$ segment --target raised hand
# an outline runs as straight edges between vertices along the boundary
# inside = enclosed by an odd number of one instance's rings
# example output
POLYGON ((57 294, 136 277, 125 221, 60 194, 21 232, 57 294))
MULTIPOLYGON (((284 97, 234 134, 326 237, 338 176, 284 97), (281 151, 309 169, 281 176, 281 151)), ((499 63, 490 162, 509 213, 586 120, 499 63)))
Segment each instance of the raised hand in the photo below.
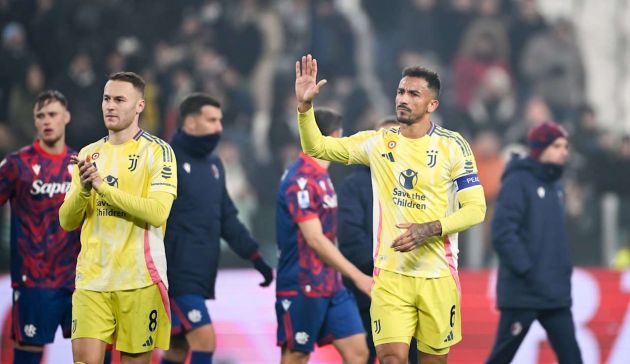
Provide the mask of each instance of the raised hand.
POLYGON ((407 223, 397 224, 396 227, 400 229, 406 229, 402 234, 395 238, 391 246, 395 250, 401 252, 409 252, 425 242, 429 237, 441 235, 442 229, 441 224, 439 221, 424 223, 407 223))
POLYGON ((302 57, 301 60, 296 62, 296 73, 295 90, 298 103, 298 110, 301 112, 307 112, 312 106, 312 102, 314 98, 319 92, 321 88, 328 82, 324 79, 317 82, 317 61, 309 54, 302 57))

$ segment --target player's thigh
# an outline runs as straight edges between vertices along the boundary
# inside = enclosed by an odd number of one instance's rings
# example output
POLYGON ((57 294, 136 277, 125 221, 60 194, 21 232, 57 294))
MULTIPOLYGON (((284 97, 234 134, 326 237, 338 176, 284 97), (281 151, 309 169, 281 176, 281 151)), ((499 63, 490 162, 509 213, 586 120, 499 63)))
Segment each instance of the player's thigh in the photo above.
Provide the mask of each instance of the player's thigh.
POLYGON ((199 295, 181 295, 170 297, 171 310, 172 314, 172 327, 171 334, 184 333, 188 341, 191 350, 196 351, 214 351, 215 347, 215 335, 210 316, 203 296, 199 295))
POLYGON ((364 334, 365 332, 359 311, 357 307, 355 298, 350 292, 344 289, 338 292, 330 299, 323 326, 321 331, 321 335, 320 339, 329 336, 338 339, 351 336, 358 334, 364 334))
POLYGON ((72 297, 72 312, 71 335, 73 341, 78 339, 87 338, 95 339, 111 345, 116 327, 115 315, 112 303, 112 296, 111 292, 100 292, 76 289, 72 297))
POLYGON ((455 279, 451 276, 436 278, 416 278, 419 303, 418 318, 419 324, 415 334, 420 352, 439 356, 447 354, 450 347, 461 340, 461 323, 460 294, 455 279))
POLYGON ((167 350, 169 346, 171 332, 170 307, 165 287, 159 283, 150 286, 134 290, 113 292, 114 298, 114 309, 117 323, 116 330, 116 346, 119 351, 131 354, 138 354, 150 351, 155 347, 167 350))
POLYGON ((294 296, 278 296, 276 302, 276 315, 278 322, 277 341, 278 345, 290 351, 309 353, 313 351, 314 345, 317 341, 326 316, 326 312, 330 298, 318 298, 306 297, 299 294, 294 296))
POLYGON ((52 343, 58 326, 62 324, 65 311, 67 304, 67 297, 70 293, 70 291, 60 289, 17 287, 13 292, 12 322, 13 322, 11 335, 13 339, 23 347, 29 347, 34 350, 43 345, 52 343))
POLYGON ((367 345, 365 339, 365 332, 359 311, 357 307, 355 298, 350 292, 344 289, 336 293, 330 300, 324 323, 318 339, 319 344, 322 345, 329 343, 332 339, 335 346, 341 353, 344 359, 348 358, 347 362, 355 362, 357 358, 367 357, 368 353, 367 345))
POLYGON ((404 343, 408 346, 417 326, 417 310, 415 300, 415 292, 414 277, 405 276, 400 274, 383 270, 380 270, 379 274, 374 276, 374 286, 372 290, 372 301, 370 309, 370 313, 372 322, 371 328, 375 346, 390 343, 404 343))
POLYGON ((194 351, 214 352, 216 344, 215 332, 212 324, 204 324, 206 325, 199 326, 187 333, 186 336, 190 349, 194 351))

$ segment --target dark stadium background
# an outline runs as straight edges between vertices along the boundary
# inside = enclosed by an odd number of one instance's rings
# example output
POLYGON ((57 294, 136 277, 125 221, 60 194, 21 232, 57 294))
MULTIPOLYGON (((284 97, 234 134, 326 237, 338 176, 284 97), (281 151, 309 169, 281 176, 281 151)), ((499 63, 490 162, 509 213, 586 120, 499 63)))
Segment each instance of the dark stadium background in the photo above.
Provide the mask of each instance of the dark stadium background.
MULTIPOLYGON (((67 129, 68 143, 77 149, 106 134, 99 105, 107 73, 123 70, 137 71, 147 80, 146 107, 140 125, 146 130, 168 140, 178 125, 176 105, 191 91, 204 91, 218 98, 223 104, 225 130, 219 152, 227 169, 228 189, 244 221, 263 244, 263 255, 276 264, 274 221, 275 197, 281 173, 299 152, 293 90, 294 60, 309 51, 318 59, 320 75, 329 81, 317 103, 343 112, 345 134, 372 127, 377 120, 393 112, 394 92, 402 67, 416 63, 439 71, 443 82, 440 108, 433 121, 462 133, 474 149, 489 208, 486 224, 463 234, 460 240, 464 314, 480 305, 490 321, 468 336, 453 352, 476 352, 480 358, 489 350, 496 322, 486 290, 496 263, 487 235, 500 175, 507 157, 512 151, 523 151, 526 129, 550 118, 564 125, 571 133, 572 157, 564 178, 573 261, 598 289, 595 313, 586 323, 598 347, 595 362, 630 363, 630 352, 615 355, 616 341, 623 340, 627 351, 630 346, 630 313, 626 314, 629 288, 627 269, 630 265, 630 135, 630 1, 566 0, 176 0, 0 0, 0 157, 32 141, 34 133, 31 104, 36 94, 46 88, 57 88, 69 98, 72 121, 67 129)), ((0 208, 0 272, 8 272, 9 232, 9 207, 0 208)), ((245 268, 249 265, 226 248, 223 253, 222 268, 245 268)), ((333 166, 330 171, 336 184, 349 172, 347 167, 333 166)), ((544 354, 531 363, 553 360, 543 346, 544 354)), ((225 304, 243 297, 218 296, 225 304)), ((219 331, 219 360, 222 335, 219 331)))

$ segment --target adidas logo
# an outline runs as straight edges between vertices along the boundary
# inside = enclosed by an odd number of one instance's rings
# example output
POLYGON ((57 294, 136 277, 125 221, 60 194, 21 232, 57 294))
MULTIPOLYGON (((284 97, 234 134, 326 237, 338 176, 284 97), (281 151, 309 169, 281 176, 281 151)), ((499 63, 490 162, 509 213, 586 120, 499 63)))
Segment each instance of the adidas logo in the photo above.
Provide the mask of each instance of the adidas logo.
POLYGON ((391 162, 395 162, 395 160, 392 152, 387 152, 389 153, 382 153, 381 156, 387 159, 391 162))
POLYGON ((150 335, 146 342, 141 346, 145 347, 152 347, 152 346, 154 342, 151 336, 150 335))
POLYGON ((444 342, 444 343, 452 341, 454 338, 454 337, 452 330, 443 342, 444 342))

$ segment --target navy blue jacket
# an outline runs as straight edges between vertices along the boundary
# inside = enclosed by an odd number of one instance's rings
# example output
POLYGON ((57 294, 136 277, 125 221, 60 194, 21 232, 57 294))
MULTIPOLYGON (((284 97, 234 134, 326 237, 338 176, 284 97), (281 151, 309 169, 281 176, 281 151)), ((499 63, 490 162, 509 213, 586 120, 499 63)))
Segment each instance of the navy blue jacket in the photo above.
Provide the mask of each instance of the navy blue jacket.
POLYGON ((167 261, 167 271, 170 295, 197 294, 207 298, 214 298, 214 292, 220 252, 220 237, 224 239, 239 256, 249 260, 258 254, 258 245, 246 228, 237 218, 237 210, 227 192, 225 182, 225 173, 223 165, 219 158, 211 154, 220 140, 218 134, 199 137, 189 136, 179 129, 170 144, 176 154, 178 174, 178 195, 173 204, 167 223, 165 239, 165 246, 167 261))
MULTIPOLYGON (((373 211, 373 200, 370 168, 366 166, 359 165, 354 167, 354 172, 344 179, 338 194, 338 246, 343 255, 359 269, 364 273, 371 276, 373 269, 373 233, 372 229, 373 211)), ((344 285, 350 289, 355 295, 359 309, 370 309, 370 298, 357 289, 351 281, 344 277, 344 285)))
POLYGON ((492 244, 499 257, 497 288, 497 304, 499 308, 547 309, 571 306, 571 279, 572 267, 565 224, 564 198, 563 191, 558 181, 562 173, 562 169, 559 165, 543 164, 534 159, 514 157, 507 166, 502 178, 502 184, 492 225, 492 244))

